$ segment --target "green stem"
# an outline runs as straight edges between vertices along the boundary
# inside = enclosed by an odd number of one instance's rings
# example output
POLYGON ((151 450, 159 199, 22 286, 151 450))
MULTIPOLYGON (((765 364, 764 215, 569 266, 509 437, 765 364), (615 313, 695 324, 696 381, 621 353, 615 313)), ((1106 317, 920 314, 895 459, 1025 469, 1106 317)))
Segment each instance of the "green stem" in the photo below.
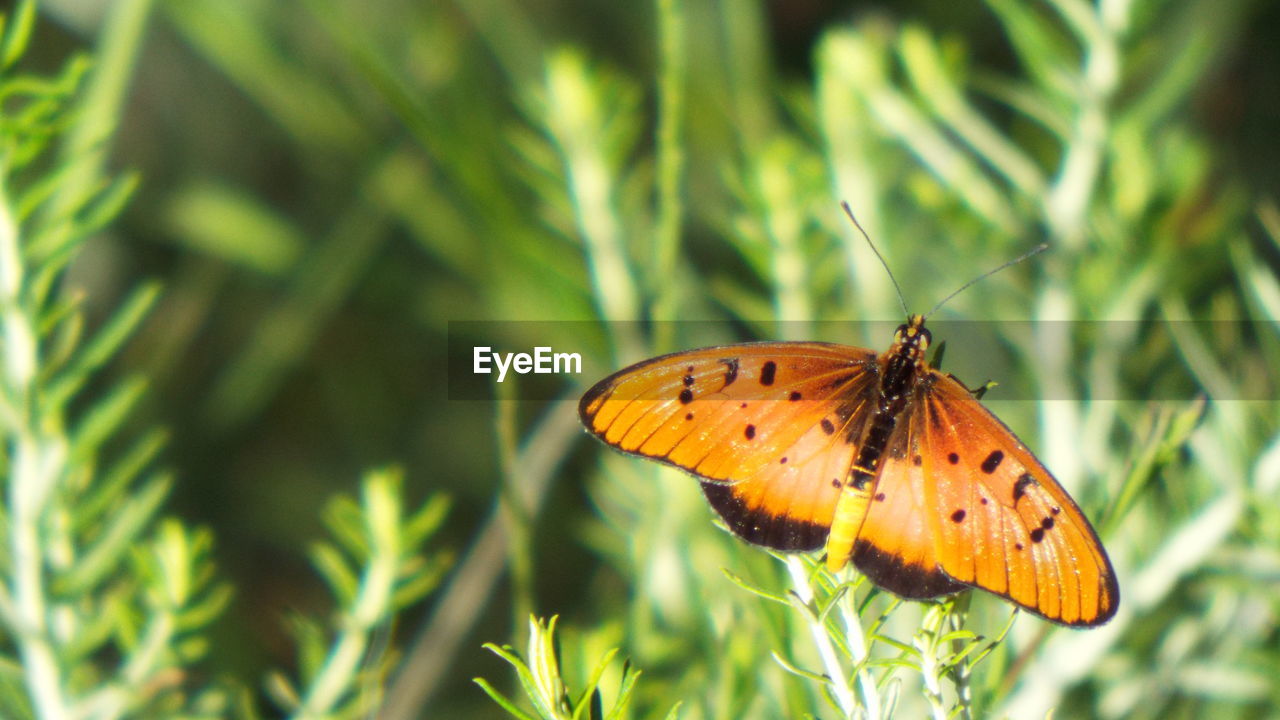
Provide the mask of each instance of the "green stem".
POLYGON ((1108 17, 1081 3, 1059 0, 1053 3, 1078 33, 1086 55, 1077 98, 1077 113, 1058 176, 1045 197, 1045 215, 1052 234, 1072 250, 1079 250, 1083 244, 1089 215, 1086 211, 1096 189, 1106 148, 1109 125, 1108 103, 1121 80, 1119 37, 1128 23, 1129 4, 1125 2, 1112 3, 1108 17))
POLYGON ((875 680, 866 664, 869 659, 870 649, 855 605, 853 592, 850 588, 840 599, 838 608, 846 631, 846 641, 855 666, 858 686, 869 718, 879 718, 883 716, 883 710, 875 680))
MULTIPOLYGON (((859 707, 824 622, 814 612, 806 613, 806 621, 827 675, 830 679, 830 688, 845 717, 854 717, 859 707)), ((813 610, 814 594, 809 584, 808 573, 804 564, 797 556, 788 556, 785 562, 791 578, 795 594, 805 606, 813 610)), ((877 718, 878 712, 870 716, 877 718)))
POLYGON ((938 657, 940 650, 938 641, 942 633, 943 617, 935 606, 927 611, 922 625, 915 638, 915 645, 919 653, 921 674, 923 685, 923 693, 930 707, 931 714, 934 720, 947 720, 948 715, 942 688, 942 679, 943 669, 938 657))
POLYGON ((309 685, 307 692, 292 720, 321 720, 330 717, 346 694, 351 691, 369 646, 372 633, 387 615, 391 606, 401 550, 401 521, 398 501, 387 483, 374 480, 367 484, 365 490, 366 530, 370 538, 371 555, 354 602, 346 612, 342 630, 336 638, 323 666, 309 685))
POLYGON ((628 261, 622 224, 616 209, 616 178, 604 153, 604 116, 610 111, 591 80, 584 60, 576 54, 565 52, 548 59, 545 82, 547 99, 544 122, 560 154, 578 231, 586 249, 601 315, 608 324, 615 342, 615 353, 619 359, 632 360, 642 355, 644 345, 633 323, 640 319, 641 299, 628 261))
POLYGON ((43 210, 47 218, 59 217, 81 204, 103 175, 102 169, 110 148, 106 141, 113 137, 119 120, 124 114, 122 108, 140 49, 153 0, 120 0, 106 15, 93 70, 81 104, 79 115, 81 120, 72 127, 60 149, 63 161, 73 165, 76 171, 66 174, 59 184, 57 195, 43 210))
POLYGON ((657 282, 653 317, 656 321, 654 345, 665 351, 673 340, 674 328, 668 320, 674 319, 680 299, 680 284, 673 282, 680 245, 680 235, 683 210, 681 187, 685 158, 682 136, 687 62, 684 9, 681 0, 657 0, 659 27, 659 49, 661 61, 658 90, 657 145, 657 180, 658 200, 655 236, 655 278, 657 282))
POLYGON ((0 311, 3 327, 3 359, 8 443, 12 448, 8 494, 10 543, 13 566, 12 586, 14 635, 24 671, 23 676, 37 718, 66 718, 70 708, 54 643, 47 624, 49 610, 44 579, 44 561, 41 523, 53 486, 64 470, 67 455, 64 443, 40 433, 40 424, 31 409, 38 358, 36 325, 22 302, 23 271, 18 231, 5 187, 0 178, 0 311))
POLYGON ((500 509, 505 522, 508 558, 510 567, 513 628, 520 628, 526 625, 525 620, 533 614, 535 561, 533 553, 533 533, 534 511, 524 492, 524 474, 519 463, 518 434, 516 413, 517 391, 514 382, 495 384, 497 397, 495 422, 501 482, 499 499, 500 509))
POLYGON ((23 675, 37 718, 63 718, 68 714, 69 700, 65 695, 59 663, 46 621, 48 606, 45 590, 39 526, 43 508, 40 486, 45 484, 47 477, 40 466, 41 444, 23 429, 19 433, 14 452, 9 498, 12 521, 10 536, 14 567, 13 581, 17 628, 16 638, 24 671, 23 675))

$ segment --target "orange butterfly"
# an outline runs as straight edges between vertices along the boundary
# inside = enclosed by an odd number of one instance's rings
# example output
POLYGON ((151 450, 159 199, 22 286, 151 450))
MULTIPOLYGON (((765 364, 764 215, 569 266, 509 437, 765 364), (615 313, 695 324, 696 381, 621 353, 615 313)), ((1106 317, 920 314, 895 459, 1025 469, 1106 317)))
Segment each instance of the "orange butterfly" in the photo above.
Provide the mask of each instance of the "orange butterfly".
POLYGON ((735 534, 749 542, 782 551, 806 552, 825 547, 827 567, 836 572, 850 561, 876 585, 907 599, 924 599, 955 593, 969 586, 980 587, 1052 622, 1079 627, 1098 626, 1114 617, 1120 598, 1115 574, 1098 537, 1076 504, 1024 444, 956 379, 930 366, 924 356, 931 339, 923 316, 911 315, 887 353, 818 342, 771 342, 721 346, 676 353, 641 362, 600 381, 580 399, 579 414, 587 429, 613 448, 677 467, 699 477, 706 499, 735 534))

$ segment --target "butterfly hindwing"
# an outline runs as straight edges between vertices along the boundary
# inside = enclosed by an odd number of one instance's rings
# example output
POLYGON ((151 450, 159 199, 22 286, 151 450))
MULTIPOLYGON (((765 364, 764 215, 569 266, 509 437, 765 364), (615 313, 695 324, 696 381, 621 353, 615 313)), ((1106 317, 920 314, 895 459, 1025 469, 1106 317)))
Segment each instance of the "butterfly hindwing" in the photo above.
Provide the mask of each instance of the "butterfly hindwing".
POLYGON ((925 505, 942 570, 955 580, 996 593, 1047 619, 1067 625, 1092 626, 1109 621, 1118 606, 1119 592, 1114 572, 1098 538, 1073 500, 1014 434, 954 379, 932 370, 929 379, 921 385, 919 401, 913 404, 911 423, 920 425, 920 448, 924 473, 932 479, 925 487, 925 505))
POLYGON ((915 432, 905 417, 891 437, 881 462, 881 472, 871 489, 867 510, 853 546, 852 562, 877 585, 905 598, 922 599, 945 595, 962 590, 964 586, 953 581, 941 568, 941 563, 929 520, 926 487, 932 480, 926 476, 921 456, 912 448, 915 432))
POLYGON ((703 479, 704 494, 732 531, 750 542, 785 551, 810 551, 823 545, 843 480, 847 476, 854 449, 849 438, 859 436, 875 386, 875 354, 867 350, 820 343, 758 343, 710 348, 665 356, 631 366, 598 383, 583 398, 578 409, 586 426, 605 442, 621 450, 674 465, 703 479))

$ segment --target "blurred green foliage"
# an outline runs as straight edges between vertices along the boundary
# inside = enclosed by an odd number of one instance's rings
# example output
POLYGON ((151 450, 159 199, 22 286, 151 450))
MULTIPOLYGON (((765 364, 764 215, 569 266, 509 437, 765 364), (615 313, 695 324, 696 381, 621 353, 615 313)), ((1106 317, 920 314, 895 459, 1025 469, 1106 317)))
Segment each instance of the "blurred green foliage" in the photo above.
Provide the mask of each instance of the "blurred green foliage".
MULTIPOLYGON (((114 314, 142 279, 161 279, 164 291, 110 372, 149 381, 131 428, 169 427, 174 513, 211 528, 221 575, 238 589, 210 648, 213 665, 249 679, 281 664, 314 675, 320 646, 282 633, 286 614, 328 612, 331 602, 298 548, 320 533, 326 497, 351 490, 365 467, 399 463, 409 508, 442 491, 455 501, 432 544, 460 553, 441 593, 400 620, 393 641, 407 653, 393 672, 386 717, 506 717, 470 680, 475 675, 515 699, 518 674, 481 644, 528 646, 529 616, 560 616, 558 669, 573 692, 603 687, 605 709, 628 687, 631 716, 692 718, 829 716, 823 683, 802 674, 820 668, 811 617, 743 590, 721 570, 778 597, 801 588, 785 565, 717 530, 690 479, 607 453, 584 440, 567 403, 451 401, 449 372, 471 359, 447 353, 450 320, 494 321, 490 334, 461 342, 521 350, 534 343, 583 352, 600 373, 660 351, 752 338, 835 340, 886 348, 868 322, 901 319, 889 279, 836 205, 849 200, 919 312, 979 273, 1044 240, 1052 250, 965 292, 938 319, 1034 320, 1029 333, 996 333, 1015 358, 1005 382, 1031 387, 1043 403, 987 399, 1096 519, 1122 576, 1123 614, 1105 629, 1077 634, 1021 618, 970 679, 976 711, 1114 717, 1268 716, 1277 705, 1280 493, 1275 367, 1280 366, 1275 118, 1276 10, 1266 3, 1138 0, 953 3, 651 3, 185 0, 179 2, 43 3, 28 62, 57 69, 79 51, 109 77, 80 149, 141 179, 123 216, 86 246, 65 275, 93 327, 114 314), (1148 392, 1174 371, 1193 376, 1209 401, 1150 402, 1148 392), (602 321, 542 325, 535 339, 509 320, 602 321), (614 647, 640 674, 600 661, 614 647)), ((882 636, 912 649, 930 611, 917 604, 895 606, 861 586, 848 597, 882 636)), ((909 716, 933 707, 910 658, 882 645, 873 680, 909 716)), ((965 626, 994 638, 1008 619, 1007 605, 976 597, 965 626)), ((551 388, 572 400, 592 376, 551 388)), ((271 684, 272 699, 298 699, 286 682, 271 684)))

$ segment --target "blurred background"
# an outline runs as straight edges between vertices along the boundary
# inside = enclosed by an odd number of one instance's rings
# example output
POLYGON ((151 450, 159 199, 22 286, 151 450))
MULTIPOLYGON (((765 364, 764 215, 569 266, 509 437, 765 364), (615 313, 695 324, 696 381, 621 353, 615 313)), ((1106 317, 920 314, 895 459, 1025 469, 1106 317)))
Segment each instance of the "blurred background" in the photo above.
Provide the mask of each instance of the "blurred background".
MULTIPOLYGON (((660 717, 680 699, 683 717, 777 717, 804 701, 749 699, 752 674, 782 675, 751 612, 746 597, 721 614, 712 597, 737 593, 719 567, 767 582, 782 572, 713 528, 692 480, 611 458, 579 431, 568 404, 510 398, 576 396, 604 373, 650 354, 732 340, 813 338, 887 348, 888 336, 858 324, 901 317, 889 280, 835 204, 848 199, 886 256, 914 311, 922 311, 965 281, 1043 241, 1052 251, 966 292, 938 316, 972 320, 1071 321, 1043 361, 1046 336, 1007 337, 1017 380, 1073 403, 996 402, 998 413, 1038 451, 1102 528, 1133 610, 1050 699, 1067 716, 1264 717, 1276 711, 1280 667, 1275 368, 1280 166, 1280 5, 1264 1, 900 2, 629 3, 485 0, 455 2, 206 0, 151 2, 44 1, 29 66, 50 71, 124 25, 137 33, 119 46, 127 83, 109 156, 114 169, 139 173, 141 184, 123 217, 79 258, 70 275, 102 318, 140 280, 161 279, 164 297, 119 361, 118 373, 141 371, 152 383, 137 428, 168 427, 173 513, 214 530, 219 569, 237 588, 216 636, 212 665, 250 678, 292 658, 283 620, 294 609, 324 613, 326 598, 302 551, 321 531, 318 509, 372 465, 401 464, 411 502, 442 490, 454 503, 438 545, 459 558, 445 587, 403 616, 392 637, 418 675, 397 680, 422 717, 504 717, 470 680, 478 674, 512 690, 510 668, 479 646, 519 640, 528 612, 560 616, 588 665, 613 645, 645 672, 635 717, 660 717), (538 344, 585 354, 587 373, 488 391, 488 399, 451 399, 451 380, 477 343, 516 352, 538 344), (1205 396, 1269 398, 1263 402, 1146 402, 1145 389, 1173 370, 1206 379, 1205 396), (1226 493, 1237 503, 1219 531, 1194 525, 1226 493), (1203 344, 1162 324, 1183 319, 1219 322, 1203 344), (1198 419, 1181 437, 1165 432, 1186 411, 1198 419), (1138 321, 1116 337, 1101 320, 1138 321), (516 519, 499 534, 502 497, 516 519)), ((1018 697, 994 669, 983 690, 994 704, 1018 697)), ((786 679, 760 682, 787 697, 786 679)))

